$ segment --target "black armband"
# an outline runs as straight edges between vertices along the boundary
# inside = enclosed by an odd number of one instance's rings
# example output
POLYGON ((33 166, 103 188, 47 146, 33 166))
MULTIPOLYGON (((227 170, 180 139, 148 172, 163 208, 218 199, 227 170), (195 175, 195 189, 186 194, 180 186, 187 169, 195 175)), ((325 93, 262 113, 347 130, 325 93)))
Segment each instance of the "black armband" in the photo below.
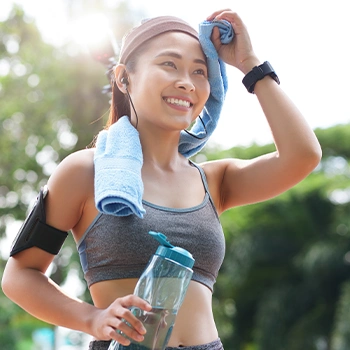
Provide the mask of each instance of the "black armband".
POLYGON ((68 234, 67 232, 59 230, 47 224, 46 223, 46 217, 44 199, 48 191, 47 186, 45 186, 40 192, 31 211, 22 225, 12 245, 10 256, 12 256, 24 250, 35 246, 51 254, 56 255, 61 248, 68 234))

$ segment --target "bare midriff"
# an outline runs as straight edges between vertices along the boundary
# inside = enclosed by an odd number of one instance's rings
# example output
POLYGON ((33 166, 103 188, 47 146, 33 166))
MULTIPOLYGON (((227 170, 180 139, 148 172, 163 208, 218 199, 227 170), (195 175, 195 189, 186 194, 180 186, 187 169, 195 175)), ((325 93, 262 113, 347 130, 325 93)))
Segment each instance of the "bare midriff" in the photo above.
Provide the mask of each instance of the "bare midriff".
MULTIPOLYGON (((218 338, 218 333, 214 321, 212 310, 212 293, 209 288, 198 282, 191 281, 184 301, 178 313, 176 320, 168 346, 173 347, 198 345, 208 343, 213 341, 218 338)), ((107 308, 117 298, 133 293, 137 279, 124 279, 120 280, 105 281, 93 284, 90 288, 90 292, 95 306, 99 308, 107 308)))

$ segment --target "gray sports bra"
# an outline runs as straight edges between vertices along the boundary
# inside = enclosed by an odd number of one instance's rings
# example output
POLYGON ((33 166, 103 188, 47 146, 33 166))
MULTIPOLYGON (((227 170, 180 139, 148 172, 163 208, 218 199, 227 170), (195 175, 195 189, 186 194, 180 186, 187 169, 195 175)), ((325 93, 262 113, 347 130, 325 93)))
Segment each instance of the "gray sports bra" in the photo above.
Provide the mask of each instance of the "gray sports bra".
POLYGON ((194 207, 182 209, 167 208, 144 201, 142 202, 146 211, 143 220, 134 215, 121 217, 99 213, 77 244, 81 263, 88 286, 101 281, 108 280, 140 277, 152 254, 156 251, 158 244, 147 232, 151 231, 162 232, 173 245, 182 247, 192 253, 195 260, 192 279, 205 285, 212 291, 225 254, 225 243, 223 231, 217 213, 210 196, 204 171, 198 166, 194 164, 200 172, 206 193, 202 203, 194 207))

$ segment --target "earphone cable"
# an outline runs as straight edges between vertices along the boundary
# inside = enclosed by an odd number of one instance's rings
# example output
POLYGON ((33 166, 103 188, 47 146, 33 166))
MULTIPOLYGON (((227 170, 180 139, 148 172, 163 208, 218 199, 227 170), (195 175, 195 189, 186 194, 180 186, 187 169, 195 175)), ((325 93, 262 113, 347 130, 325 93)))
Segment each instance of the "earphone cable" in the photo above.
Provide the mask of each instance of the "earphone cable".
POLYGON ((132 100, 128 90, 127 85, 125 88, 129 99, 135 114, 136 118, 136 123, 135 127, 137 130, 138 124, 138 116, 132 100))

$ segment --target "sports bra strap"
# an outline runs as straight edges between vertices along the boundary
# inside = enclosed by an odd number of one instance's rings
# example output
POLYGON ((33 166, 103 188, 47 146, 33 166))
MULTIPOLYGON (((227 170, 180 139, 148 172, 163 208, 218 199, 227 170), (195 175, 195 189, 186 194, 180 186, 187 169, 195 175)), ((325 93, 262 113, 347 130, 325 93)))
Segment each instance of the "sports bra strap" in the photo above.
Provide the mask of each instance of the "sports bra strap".
POLYGON ((193 162, 194 161, 189 160, 190 164, 197 168, 199 170, 202 180, 206 193, 210 194, 207 181, 206 176, 204 171, 200 166, 193 162))

